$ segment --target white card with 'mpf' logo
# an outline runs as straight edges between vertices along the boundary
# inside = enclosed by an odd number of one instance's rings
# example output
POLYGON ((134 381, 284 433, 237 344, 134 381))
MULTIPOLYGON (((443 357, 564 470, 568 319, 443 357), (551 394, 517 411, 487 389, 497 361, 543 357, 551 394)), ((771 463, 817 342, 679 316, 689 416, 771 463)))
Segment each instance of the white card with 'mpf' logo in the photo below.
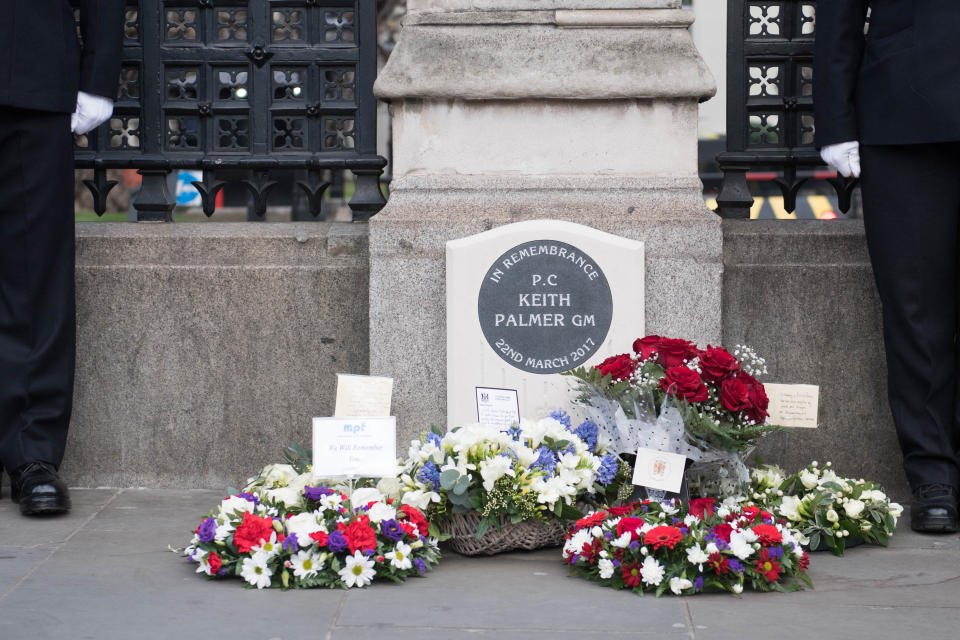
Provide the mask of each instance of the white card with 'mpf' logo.
POLYGON ((640 448, 637 452, 636 462, 632 481, 634 485, 675 493, 680 493, 686 461, 686 457, 681 454, 664 452, 651 449, 640 448))

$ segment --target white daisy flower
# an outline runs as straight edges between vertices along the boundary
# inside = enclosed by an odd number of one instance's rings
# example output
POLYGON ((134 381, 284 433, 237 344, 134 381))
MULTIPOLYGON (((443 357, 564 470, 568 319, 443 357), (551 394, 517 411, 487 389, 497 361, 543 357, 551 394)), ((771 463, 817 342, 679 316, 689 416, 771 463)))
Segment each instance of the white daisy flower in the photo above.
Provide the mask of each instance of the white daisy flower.
POLYGON ((348 588, 357 587, 363 587, 371 583, 375 575, 374 566, 374 561, 367 558, 358 550, 351 556, 346 556, 345 561, 345 565, 338 573, 344 583, 348 588))
POLYGON ((322 569, 324 563, 320 556, 309 550, 304 551, 300 550, 295 556, 291 556, 290 561, 294 571, 294 576, 302 579, 306 578, 310 578, 316 575, 318 571, 322 569))
POLYGON ((241 576, 250 584, 260 589, 270 586, 273 572, 271 568, 267 565, 268 558, 264 552, 255 552, 253 556, 244 559, 241 568, 241 576))
POLYGON ((383 555, 390 560, 392 566, 402 570, 410 569, 412 566, 412 561, 410 557, 411 547, 403 542, 398 542, 394 550, 383 555))

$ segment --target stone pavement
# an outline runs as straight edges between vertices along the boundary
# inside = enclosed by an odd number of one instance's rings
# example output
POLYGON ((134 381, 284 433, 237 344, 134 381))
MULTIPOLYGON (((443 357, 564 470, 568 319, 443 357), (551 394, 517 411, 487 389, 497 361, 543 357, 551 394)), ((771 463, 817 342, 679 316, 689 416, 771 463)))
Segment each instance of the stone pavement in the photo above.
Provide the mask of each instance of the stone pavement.
POLYGON ((432 573, 403 585, 377 584, 364 590, 258 591, 244 589, 240 580, 208 582, 166 546, 184 546, 195 523, 221 498, 219 492, 121 489, 74 489, 74 511, 67 517, 39 520, 20 517, 6 487, 0 504, 0 640, 35 640, 192 639, 281 640, 356 638, 438 640, 467 638, 530 639, 600 638, 793 639, 901 638, 908 634, 917 640, 956 638, 960 627, 960 536, 918 536, 903 525, 889 549, 862 547, 850 550, 844 559, 815 553, 810 571, 817 589, 794 594, 703 595, 692 597, 639 597, 568 577, 557 550, 467 559, 450 552, 432 573))

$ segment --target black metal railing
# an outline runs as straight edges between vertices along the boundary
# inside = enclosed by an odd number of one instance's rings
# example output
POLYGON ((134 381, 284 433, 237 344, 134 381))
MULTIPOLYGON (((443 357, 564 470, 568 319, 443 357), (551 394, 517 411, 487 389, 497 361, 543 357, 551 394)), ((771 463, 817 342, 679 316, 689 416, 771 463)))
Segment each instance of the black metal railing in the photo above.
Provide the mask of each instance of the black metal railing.
MULTIPOLYGON (((724 176, 717 200, 717 213, 724 218, 747 218, 753 201, 747 181, 747 172, 772 169, 779 175, 774 181, 782 191, 785 209, 791 213, 795 208, 798 191, 812 177, 814 168, 824 165, 814 144, 813 83, 813 62, 816 8, 816 0, 728 0, 727 133, 726 151, 717 156, 717 162, 724 176)), ((850 207, 852 192, 858 181, 838 176, 827 180, 836 190, 840 210, 846 212, 850 207)))
POLYGON ((354 220, 366 220, 386 204, 378 182, 387 161, 376 154, 376 103, 372 89, 377 67, 376 0, 129 0, 126 12, 123 57, 113 118, 93 132, 76 138, 75 165, 94 170, 92 179, 84 181, 93 195, 95 212, 105 212, 107 194, 116 183, 106 179, 106 169, 138 169, 143 183, 132 204, 138 221, 171 221, 175 202, 166 185, 169 172, 180 169, 203 170, 203 179, 193 183, 200 194, 205 215, 215 213, 217 193, 228 183, 239 182, 251 193, 255 216, 264 217, 276 171, 297 169, 306 177, 297 183, 306 195, 312 216, 323 217, 322 199, 329 184, 324 172, 352 171, 357 181, 349 204, 354 220))

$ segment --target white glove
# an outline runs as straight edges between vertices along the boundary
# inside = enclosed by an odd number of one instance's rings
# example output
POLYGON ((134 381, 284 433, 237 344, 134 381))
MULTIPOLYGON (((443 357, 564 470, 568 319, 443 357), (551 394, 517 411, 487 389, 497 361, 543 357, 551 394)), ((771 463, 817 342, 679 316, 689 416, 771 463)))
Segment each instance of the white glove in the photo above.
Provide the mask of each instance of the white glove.
POLYGON ((826 146, 822 148, 820 154, 825 163, 836 169, 839 173, 845 177, 852 176, 856 178, 860 177, 861 169, 860 164, 859 145, 859 141, 849 141, 826 146))
POLYGON ((74 133, 81 135, 94 129, 109 119, 113 111, 113 101, 103 97, 80 91, 77 96, 77 103, 76 110, 71 117, 71 128, 74 133))

